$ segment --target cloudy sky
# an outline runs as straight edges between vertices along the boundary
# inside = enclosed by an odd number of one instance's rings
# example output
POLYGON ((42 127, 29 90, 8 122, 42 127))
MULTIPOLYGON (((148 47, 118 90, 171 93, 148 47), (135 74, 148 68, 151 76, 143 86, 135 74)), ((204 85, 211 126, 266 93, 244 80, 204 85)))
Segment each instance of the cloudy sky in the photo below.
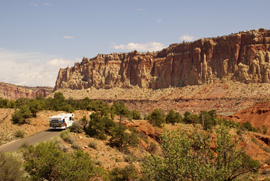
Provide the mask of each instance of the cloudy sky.
POLYGON ((0 82, 31 86, 54 86, 59 68, 71 66, 76 62, 80 62, 83 57, 91 58, 101 53, 126 52, 134 50, 141 51, 157 51, 174 43, 180 43, 184 40, 193 41, 200 38, 220 36, 247 30, 263 28, 270 29, 269 16, 270 0, 155 0, 1 0, 0 5, 0 82))

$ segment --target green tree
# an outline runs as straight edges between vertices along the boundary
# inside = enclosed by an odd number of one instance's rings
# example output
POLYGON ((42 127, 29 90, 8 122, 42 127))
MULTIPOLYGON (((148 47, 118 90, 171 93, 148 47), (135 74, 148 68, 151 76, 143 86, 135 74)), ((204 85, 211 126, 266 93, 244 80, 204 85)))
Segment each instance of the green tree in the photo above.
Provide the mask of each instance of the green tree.
POLYGON ((132 113, 132 118, 135 120, 141 120, 142 119, 141 116, 140 112, 137 110, 132 110, 131 115, 132 113))
POLYGON ((165 123, 165 116, 160 109, 154 109, 154 110, 147 118, 150 122, 151 124, 158 127, 162 127, 162 124, 165 123))
POLYGON ((268 129, 265 125, 262 126, 263 134, 266 134, 268 129))
POLYGON ((108 134, 110 135, 111 133, 112 128, 116 125, 115 124, 108 116, 102 116, 101 113, 94 113, 90 115, 90 121, 86 130, 86 132, 89 136, 94 137, 100 139, 106 139, 108 134))
POLYGON ((177 112, 172 111, 174 110, 170 110, 168 114, 166 116, 166 123, 172 123, 173 124, 178 123, 182 121, 182 116, 177 112))
POLYGON ((216 119, 216 115, 215 110, 212 110, 208 112, 206 111, 202 111, 199 116, 200 122, 202 125, 204 130, 209 130, 207 129, 211 130, 213 126, 215 126, 217 123, 216 119))
POLYGON ((194 129, 193 131, 189 130, 180 129, 176 131, 166 131, 161 137, 162 142, 161 146, 163 155, 159 156, 152 155, 147 157, 143 165, 143 174, 146 180, 173 180, 171 181, 179 180, 232 180, 245 173, 258 170, 260 166, 258 162, 253 160, 245 154, 244 148, 239 149, 239 139, 235 136, 229 135, 229 129, 224 126, 220 126, 216 131, 216 139, 212 139, 212 135, 198 128, 194 129), (213 151, 210 146, 213 141, 216 146, 213 151))
POLYGON ((32 99, 29 103, 29 108, 34 118, 35 117, 36 117, 37 112, 41 111, 41 110, 45 109, 45 103, 42 101, 33 99, 33 101, 32 99))
POLYGON ((18 124, 22 124, 26 123, 26 119, 31 117, 31 112, 28 106, 27 105, 23 105, 19 110, 15 110, 15 111, 12 115, 12 119, 13 123, 18 124))
POLYGON ((113 102, 112 109, 112 110, 115 114, 120 116, 120 123, 122 122, 123 118, 124 117, 128 116, 129 112, 129 111, 125 105, 126 104, 122 101, 118 101, 120 102, 113 102))
POLYGON ((115 167, 110 173, 110 180, 113 181, 130 181, 135 180, 139 178, 139 172, 137 168, 132 164, 130 165, 128 165, 123 168, 121 168, 115 167))

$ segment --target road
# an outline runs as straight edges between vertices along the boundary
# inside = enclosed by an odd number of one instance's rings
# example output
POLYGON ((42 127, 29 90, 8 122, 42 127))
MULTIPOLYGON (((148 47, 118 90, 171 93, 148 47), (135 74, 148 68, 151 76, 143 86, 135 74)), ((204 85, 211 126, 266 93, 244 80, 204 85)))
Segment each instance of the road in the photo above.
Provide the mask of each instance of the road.
POLYGON ((41 132, 40 132, 34 135, 24 138, 8 143, 1 146, 0 147, 0 152, 4 152, 15 151, 23 144, 26 143, 30 145, 33 145, 37 143, 42 141, 46 141, 52 138, 52 137, 59 136, 61 132, 61 130, 49 130, 41 132))

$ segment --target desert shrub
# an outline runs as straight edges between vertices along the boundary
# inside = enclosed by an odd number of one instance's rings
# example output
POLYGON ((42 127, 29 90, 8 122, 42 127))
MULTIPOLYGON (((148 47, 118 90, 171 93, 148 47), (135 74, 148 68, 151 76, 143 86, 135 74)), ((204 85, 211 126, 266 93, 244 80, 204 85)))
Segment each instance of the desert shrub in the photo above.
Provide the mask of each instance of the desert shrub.
POLYGON ((80 145, 76 142, 73 142, 71 146, 71 148, 78 150, 78 149, 82 149, 80 145))
POLYGON ((137 110, 132 110, 131 113, 133 119, 136 120, 141 120, 141 115, 139 111, 137 110))
POLYGON ((214 127, 213 126, 217 125, 217 120, 216 122, 217 116, 215 110, 212 110, 208 112, 206 111, 202 111, 199 116, 200 122, 202 125, 204 130, 210 130, 214 127))
POLYGON ((81 129, 83 128, 81 124, 79 122, 75 122, 72 124, 73 125, 69 127, 69 129, 71 132, 80 133, 84 130, 81 129))
POLYGON ((231 121, 233 120, 224 119, 220 118, 220 120, 219 118, 217 124, 220 124, 218 125, 222 124, 229 127, 234 128, 239 128, 240 124, 239 122, 231 121))
POLYGON ((127 127, 119 123, 113 128, 111 133, 112 135, 109 141, 111 146, 116 147, 120 150, 122 151, 127 149, 128 146, 133 146, 133 147, 137 145, 139 141, 138 138, 137 134, 135 132, 131 131, 131 133, 127 133, 127 127))
POLYGON ((126 104, 122 101, 117 101, 119 102, 113 102, 113 105, 111 107, 111 112, 114 112, 112 113, 120 116, 120 123, 123 119, 123 117, 126 117, 130 114, 129 111, 125 105, 126 104))
POLYGON ((154 110, 147 118, 150 122, 151 124, 158 127, 162 127, 162 124, 165 123, 165 116, 160 109, 154 109, 154 110))
POLYGON ((23 162, 21 158, 20 157, 13 154, 7 153, 1 153, 0 151, 0 181, 20 181, 22 180, 25 173, 23 166, 23 162))
POLYGON ((184 115, 183 122, 186 124, 195 124, 200 123, 200 121, 199 116, 195 114, 191 114, 188 112, 187 111, 184 115))
POLYGON ((90 121, 88 126, 86 130, 86 132, 89 136, 94 137, 100 139, 106 139, 108 133, 110 136, 112 128, 116 125, 115 124, 108 116, 103 116, 99 113, 94 113, 90 115, 90 121))
POLYGON ((83 129, 85 132, 87 125, 88 127, 89 121, 86 117, 87 116, 83 116, 82 120, 81 118, 80 120, 81 121, 79 121, 82 126, 83 126, 83 129))
POLYGON ((29 147, 29 143, 25 142, 20 146, 20 150, 22 148, 23 149, 27 149, 29 147))
POLYGON ((89 147, 95 149, 97 149, 97 143, 93 141, 90 141, 88 144, 89 147))
POLYGON ((67 130, 65 130, 61 132, 60 137, 65 141, 71 144, 74 143, 75 139, 74 141, 74 138, 72 138, 69 131, 67 130))
POLYGON ((268 146, 264 146, 266 147, 263 147, 263 150, 270 153, 270 148, 268 146))
POLYGON ((64 152, 58 149, 54 142, 49 141, 47 142, 43 142, 39 143, 35 146, 30 145, 25 153, 24 151, 25 167, 26 170, 29 174, 31 180, 79 180, 77 181, 89 180, 95 176, 95 175, 99 175, 99 171, 95 167, 88 153, 85 153, 81 150, 77 150, 75 154, 67 152, 64 152))
POLYGON ((147 149, 148 151, 149 152, 153 154, 155 154, 157 152, 157 148, 158 149, 156 144, 152 142, 151 142, 147 149))
POLYGON ((124 181, 122 180, 128 181, 135 180, 139 178, 139 172, 136 167, 132 164, 130 165, 128 165, 123 168, 121 168, 115 167, 110 173, 110 180, 113 181, 124 181))
POLYGON ((28 103, 29 107, 29 108, 31 112, 33 117, 36 117, 37 112, 41 111, 41 110, 45 109, 45 103, 39 100, 33 99, 28 103))
POLYGON ((239 148, 239 144, 240 140, 235 136, 229 134, 229 129, 223 125, 216 129, 217 138, 215 141, 216 148, 213 150, 209 147, 212 142, 212 135, 198 128, 191 130, 180 129, 175 131, 165 131, 165 133, 160 136, 161 140, 162 156, 150 156, 146 157, 143 167, 143 173, 144 179, 153 180, 178 180, 181 175, 181 180, 232 180, 246 173, 258 170, 260 166, 259 162, 253 160, 245 154, 244 148, 239 148))
POLYGON ((26 123, 26 119, 31 117, 31 112, 28 106, 27 105, 23 105, 19 110, 15 110, 15 111, 12 115, 12 122, 15 124, 22 124, 26 123))
POLYGON ((249 121, 248 121, 244 123, 243 123, 240 128, 245 131, 250 131, 257 132, 257 129, 253 127, 249 121))
POLYGON ((172 111, 174 110, 170 110, 168 114, 166 116, 166 120, 165 118, 166 122, 166 123, 170 123, 173 124, 178 123, 182 121, 182 116, 177 112, 172 111))
POLYGON ((99 159, 95 159, 94 162, 95 165, 102 166, 102 161, 99 159))
POLYGON ((23 138, 25 134, 26 134, 24 130, 18 130, 17 132, 16 130, 15 137, 19 138, 23 138))
POLYGON ((262 126, 263 134, 266 134, 268 130, 268 128, 264 125, 262 126))

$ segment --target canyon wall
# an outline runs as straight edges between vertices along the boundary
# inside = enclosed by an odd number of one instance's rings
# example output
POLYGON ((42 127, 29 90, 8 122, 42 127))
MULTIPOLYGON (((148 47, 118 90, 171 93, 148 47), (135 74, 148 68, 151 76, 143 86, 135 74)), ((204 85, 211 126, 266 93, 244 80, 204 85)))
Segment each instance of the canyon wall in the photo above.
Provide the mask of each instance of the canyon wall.
POLYGON ((193 42, 174 44, 158 52, 153 52, 141 53, 134 51, 127 53, 100 54, 93 58, 83 58, 81 63, 75 63, 73 67, 68 67, 60 70, 55 84, 54 91, 60 88, 81 89, 86 89, 91 87, 108 89, 114 87, 129 88, 136 86, 143 88, 150 88, 155 89, 173 86, 179 87, 187 85, 196 85, 214 82, 219 79, 225 80, 233 80, 245 83, 270 83, 270 30, 261 29, 257 30, 253 30, 212 38, 205 38, 197 40, 193 42))
POLYGON ((53 89, 52 87, 33 87, 19 86, 11 84, 0 82, 0 96, 1 98, 15 100, 19 98, 35 98, 40 95, 43 97, 45 97, 52 93, 53 89))

